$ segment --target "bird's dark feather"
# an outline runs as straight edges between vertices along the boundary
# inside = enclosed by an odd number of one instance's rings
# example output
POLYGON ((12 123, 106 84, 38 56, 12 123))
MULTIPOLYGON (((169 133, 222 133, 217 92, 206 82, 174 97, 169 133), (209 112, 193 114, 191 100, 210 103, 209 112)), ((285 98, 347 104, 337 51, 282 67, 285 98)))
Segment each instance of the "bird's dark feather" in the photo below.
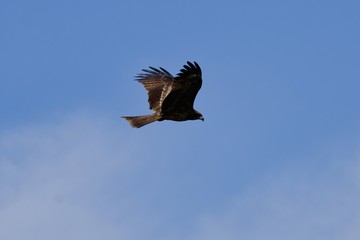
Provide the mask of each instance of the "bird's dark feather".
POLYGON ((162 107, 162 111, 177 111, 181 109, 184 111, 190 111, 193 107, 194 102, 197 94, 201 87, 202 83, 202 74, 200 66, 196 62, 192 63, 188 61, 187 64, 189 65, 184 65, 180 71, 175 78, 173 83, 172 90, 164 101, 162 107))

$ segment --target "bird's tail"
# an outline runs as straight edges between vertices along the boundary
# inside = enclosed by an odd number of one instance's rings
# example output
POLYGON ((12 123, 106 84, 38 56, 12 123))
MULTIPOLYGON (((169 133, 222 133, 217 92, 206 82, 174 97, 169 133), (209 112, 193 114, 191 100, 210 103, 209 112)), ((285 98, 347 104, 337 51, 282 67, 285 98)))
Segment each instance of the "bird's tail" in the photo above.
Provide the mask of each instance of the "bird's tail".
POLYGON ((145 125, 153 122, 159 120, 160 116, 155 113, 154 114, 139 116, 129 116, 121 117, 129 121, 130 125, 135 128, 139 128, 145 125))

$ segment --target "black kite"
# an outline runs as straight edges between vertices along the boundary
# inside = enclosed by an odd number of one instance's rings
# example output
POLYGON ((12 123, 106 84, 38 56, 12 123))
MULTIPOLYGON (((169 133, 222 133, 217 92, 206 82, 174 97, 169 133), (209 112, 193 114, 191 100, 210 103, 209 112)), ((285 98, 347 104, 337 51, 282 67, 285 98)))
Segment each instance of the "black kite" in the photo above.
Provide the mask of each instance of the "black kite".
POLYGON ((202 85, 202 74, 200 66, 196 62, 192 63, 188 61, 183 67, 178 74, 174 77, 166 70, 160 67, 159 69, 151 67, 143 70, 144 73, 137 75, 136 80, 144 85, 145 88, 148 92, 148 100, 150 107, 150 109, 155 111, 155 113, 141 116, 127 116, 122 118, 126 119, 133 127, 139 128, 154 121, 172 120, 175 121, 198 120, 196 119, 204 120, 202 114, 194 109, 193 106, 195 98, 202 85))

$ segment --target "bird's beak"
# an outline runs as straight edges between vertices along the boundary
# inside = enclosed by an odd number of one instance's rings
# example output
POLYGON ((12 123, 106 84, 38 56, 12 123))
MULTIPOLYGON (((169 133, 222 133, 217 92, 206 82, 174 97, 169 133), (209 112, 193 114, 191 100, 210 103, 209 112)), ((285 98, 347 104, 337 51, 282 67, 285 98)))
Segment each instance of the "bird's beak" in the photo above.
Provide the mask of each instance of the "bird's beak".
POLYGON ((200 117, 200 120, 204 121, 204 117, 200 117))

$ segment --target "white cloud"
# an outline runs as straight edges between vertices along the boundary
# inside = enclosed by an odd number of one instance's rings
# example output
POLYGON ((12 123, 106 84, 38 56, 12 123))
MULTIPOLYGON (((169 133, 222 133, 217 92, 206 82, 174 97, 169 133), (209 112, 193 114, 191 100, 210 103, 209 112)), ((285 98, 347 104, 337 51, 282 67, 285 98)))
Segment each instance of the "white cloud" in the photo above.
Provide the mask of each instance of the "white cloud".
MULTIPOLYGON (((283 174, 276 173, 260 178, 257 183, 249 183, 247 191, 243 191, 236 196, 230 194, 226 206, 221 202, 208 212, 184 213, 190 215, 184 219, 194 219, 192 226, 181 226, 182 222, 168 222, 168 216, 163 212, 159 213, 141 194, 148 196, 146 191, 138 190, 139 182, 146 182, 141 173, 151 172, 155 169, 148 169, 149 163, 144 162, 144 156, 150 152, 141 141, 147 142, 145 135, 133 145, 132 132, 138 137, 139 131, 128 128, 120 130, 118 122, 114 122, 87 114, 80 114, 50 123, 10 130, 0 136, 0 239, 11 240, 74 239, 78 240, 107 239, 174 239, 203 240, 222 239, 226 240, 239 239, 277 239, 308 239, 341 239, 354 240, 360 238, 360 196, 359 159, 348 161, 340 161, 318 172, 305 169, 285 169, 283 174), (142 152, 138 152, 136 145, 141 145, 142 152)), ((155 199, 161 201, 163 187, 157 190, 155 186, 149 186, 155 199)), ((168 207, 181 205, 181 203, 170 203, 168 207)), ((171 174, 163 174, 168 178, 172 178, 171 174)), ((190 194, 184 189, 183 195, 190 194)))
POLYGON ((226 240, 245 239, 259 240, 268 239, 280 240, 285 239, 306 240, 326 239, 330 240, 343 239, 353 240, 360 239, 360 182, 358 177, 360 172, 358 167, 359 159, 347 163, 347 168, 338 169, 339 162, 320 172, 311 174, 305 169, 298 171, 292 171, 280 174, 276 173, 272 176, 264 177, 260 183, 250 186, 248 190, 229 202, 228 206, 215 213, 204 216, 199 220, 197 230, 188 237, 188 239, 205 239, 209 240, 222 239, 226 240))
POLYGON ((28 127, 7 132, 0 137, 0 188, 1 192, 0 209, 0 239, 18 240, 45 239, 129 239, 146 233, 146 225, 143 232, 137 231, 133 225, 147 220, 147 215, 142 213, 141 206, 134 206, 131 202, 131 196, 127 197, 126 177, 133 168, 141 164, 141 157, 134 157, 138 154, 133 150, 132 146, 125 141, 125 137, 114 131, 118 129, 105 119, 80 114, 51 124, 28 127), (112 193, 117 194, 116 203, 112 202, 106 195, 112 193), (111 219, 111 214, 117 216, 122 215, 123 219, 117 220, 111 219))

